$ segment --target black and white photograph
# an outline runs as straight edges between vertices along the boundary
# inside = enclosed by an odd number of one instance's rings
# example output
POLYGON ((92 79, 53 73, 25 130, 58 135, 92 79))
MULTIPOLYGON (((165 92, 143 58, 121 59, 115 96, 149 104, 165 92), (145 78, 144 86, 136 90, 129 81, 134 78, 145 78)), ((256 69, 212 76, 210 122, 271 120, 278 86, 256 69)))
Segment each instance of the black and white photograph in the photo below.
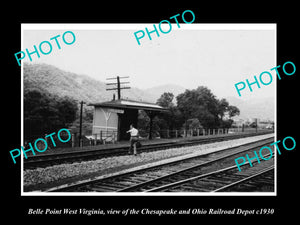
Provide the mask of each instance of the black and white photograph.
POLYGON ((106 224, 134 222, 145 223, 151 220, 168 224, 185 222, 207 223, 226 223, 265 222, 270 223, 297 218, 299 208, 296 204, 299 194, 297 183, 298 165, 297 136, 298 132, 297 87, 297 6, 291 2, 270 3, 256 2, 198 2, 179 5, 179 2, 111 2, 86 2, 17 2, 6 3, 2 17, 3 26, 2 64, 5 69, 2 74, 2 153, 1 162, 2 170, 3 220, 13 222, 17 219, 24 223, 68 223, 89 223, 106 224))
MULTIPOLYGON (((24 157, 22 157, 22 195, 28 195, 216 195, 276 195, 276 161, 275 134, 276 122, 276 70, 270 70, 276 66, 276 24, 188 24, 182 21, 180 25, 169 23, 156 25, 146 24, 22 24, 22 51, 16 59, 22 64, 23 132, 24 157)), ((287 64, 286 71, 290 74, 293 67, 287 64)), ((17 151, 11 155, 17 159, 17 151)))

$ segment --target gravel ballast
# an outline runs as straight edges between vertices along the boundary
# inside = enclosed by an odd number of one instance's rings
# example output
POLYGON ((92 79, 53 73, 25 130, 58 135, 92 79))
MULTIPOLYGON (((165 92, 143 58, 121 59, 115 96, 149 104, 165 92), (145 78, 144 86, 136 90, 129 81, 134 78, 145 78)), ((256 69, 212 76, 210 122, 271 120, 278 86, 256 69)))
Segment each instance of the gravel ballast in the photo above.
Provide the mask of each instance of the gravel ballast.
POLYGON ((78 162, 70 164, 63 164, 42 168, 31 169, 23 171, 23 182, 24 188, 27 186, 32 186, 40 184, 48 184, 69 178, 78 179, 89 176, 89 174, 104 174, 119 171, 125 168, 129 168, 161 160, 188 154, 192 154, 198 152, 201 154, 212 152, 221 147, 226 148, 232 147, 263 139, 274 136, 274 134, 265 134, 267 135, 262 135, 238 139, 232 140, 186 147, 174 148, 150 152, 144 152, 136 156, 132 155, 118 156, 111 157, 88 161, 78 162))

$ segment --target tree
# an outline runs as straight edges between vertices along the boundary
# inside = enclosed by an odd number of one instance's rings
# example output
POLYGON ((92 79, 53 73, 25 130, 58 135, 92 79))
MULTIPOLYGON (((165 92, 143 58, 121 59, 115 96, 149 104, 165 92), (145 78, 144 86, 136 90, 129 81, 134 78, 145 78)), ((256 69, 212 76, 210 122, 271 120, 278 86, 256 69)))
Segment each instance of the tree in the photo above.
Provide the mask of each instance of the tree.
POLYGON ((165 108, 169 108, 174 107, 173 98, 174 100, 174 94, 169 92, 164 92, 166 93, 163 93, 157 101, 156 104, 157 104, 165 108))
MULTIPOLYGON (((196 89, 190 90, 185 90, 185 92, 180 94, 176 97, 177 105, 173 104, 174 94, 167 92, 162 94, 157 101, 157 104, 169 110, 168 111, 157 115, 153 121, 153 130, 158 131, 162 129, 180 129, 184 126, 184 129, 207 128, 229 128, 233 122, 232 117, 239 114, 239 110, 237 107, 229 105, 228 101, 225 99, 218 100, 211 90, 204 86, 200 86, 196 89)), ((147 115, 141 114, 139 117, 139 124, 144 127, 148 127, 149 119, 147 115)))
POLYGON ((231 118, 237 115, 240 115, 240 110, 235 106, 230 106, 232 105, 228 106, 228 111, 230 119, 231 118))
POLYGON ((158 116, 158 124, 160 128, 164 129, 168 129, 172 130, 175 129, 179 129, 181 126, 183 121, 181 113, 178 109, 174 104, 173 102, 174 96, 174 94, 169 92, 164 92, 157 101, 156 103, 161 106, 169 110, 166 112, 160 113, 158 116))
POLYGON ((218 101, 211 91, 207 87, 201 86, 196 89, 190 90, 186 90, 184 93, 180 94, 176 97, 177 101, 177 106, 183 115, 185 123, 187 125, 187 120, 193 118, 197 118, 201 124, 205 127, 218 127, 218 122, 219 108, 218 101))
POLYGON ((205 128, 213 128, 222 127, 226 126, 227 127, 231 125, 233 121, 231 119, 234 115, 239 115, 239 110, 237 107, 229 105, 228 101, 225 99, 218 100, 208 87, 201 86, 196 89, 190 90, 186 90, 184 93, 180 94, 176 97, 177 101, 177 107, 180 111, 184 117, 184 121, 185 129, 188 129, 188 120, 190 119, 197 118, 202 126, 205 128), (224 118, 228 114, 230 120, 226 119, 225 121, 224 118))
POLYGON ((193 119, 188 119, 187 122, 187 124, 184 124, 184 127, 188 127, 188 129, 197 129, 201 128, 199 129, 203 128, 201 124, 197 118, 191 118, 193 119))
MULTIPOLYGON (((139 133, 140 135, 145 137, 149 135, 150 125, 150 119, 147 113, 143 110, 139 110, 138 117, 138 121, 137 126, 139 130, 139 133)), ((153 118, 152 129, 152 137, 156 137, 157 135, 157 131, 161 130, 160 129, 160 122, 157 116, 153 118)))
POLYGON ((24 89, 24 132, 25 140, 32 139, 39 137, 44 134, 49 133, 48 134, 58 129, 66 127, 75 120, 76 116, 77 108, 77 104, 75 100, 66 97, 62 98, 52 95, 44 91, 37 89, 24 89))
POLYGON ((76 114, 78 107, 78 106, 77 102, 72 99, 68 97, 63 97, 65 98, 57 99, 56 103, 56 107, 58 111, 57 113, 57 117, 59 118, 61 125, 62 126, 68 126, 68 124, 72 123, 76 118, 76 114))
MULTIPOLYGON (((153 119, 153 124, 152 126, 153 134, 157 133, 158 131, 165 130, 170 129, 168 130, 180 129, 184 121, 183 121, 181 112, 178 109, 174 104, 173 102, 174 96, 174 94, 169 92, 165 92, 158 98, 156 104, 157 104, 167 109, 168 109, 168 111, 160 113, 157 114, 153 119)), ((138 125, 139 129, 147 131, 149 130, 149 124, 150 120, 147 114, 142 110, 140 111, 139 112, 138 121, 138 125)))
POLYGON ((223 98, 219 101, 218 106, 219 104, 219 112, 220 118, 222 121, 225 114, 227 110, 228 111, 229 104, 227 100, 223 98))

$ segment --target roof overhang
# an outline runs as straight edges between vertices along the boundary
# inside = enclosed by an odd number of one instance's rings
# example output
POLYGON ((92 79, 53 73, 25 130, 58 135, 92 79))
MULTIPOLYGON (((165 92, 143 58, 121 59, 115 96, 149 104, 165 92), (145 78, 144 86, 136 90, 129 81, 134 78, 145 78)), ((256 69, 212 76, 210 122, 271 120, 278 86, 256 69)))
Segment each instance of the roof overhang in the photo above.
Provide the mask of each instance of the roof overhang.
POLYGON ((132 109, 145 110, 154 111, 165 112, 169 110, 156 104, 143 102, 134 101, 130 100, 126 100, 120 99, 121 100, 116 100, 98 103, 93 103, 89 104, 90 106, 107 108, 124 109, 132 109))

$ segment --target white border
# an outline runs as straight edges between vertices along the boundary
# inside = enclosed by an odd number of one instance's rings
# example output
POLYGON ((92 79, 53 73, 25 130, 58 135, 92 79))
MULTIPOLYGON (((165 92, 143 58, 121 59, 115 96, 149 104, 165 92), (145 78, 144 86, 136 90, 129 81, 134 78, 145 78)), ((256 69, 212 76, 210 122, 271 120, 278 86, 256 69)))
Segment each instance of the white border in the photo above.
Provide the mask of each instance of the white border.
MULTIPOLYGON (((82 23, 78 24, 73 23, 67 24, 51 24, 43 23, 45 24, 40 24, 23 23, 21 26, 21 30, 68 30, 72 29, 77 30, 92 30, 90 29, 99 30, 135 30, 144 29, 145 26, 154 25, 150 23, 132 24, 116 24, 118 23, 110 24, 86 24, 82 23)), ((195 24, 197 23, 190 24, 186 24, 180 23, 180 28, 173 26, 179 30, 183 29, 190 30, 272 30, 276 29, 276 23, 268 24, 247 24, 249 23, 241 24, 195 24)), ((170 24, 175 24, 174 22, 170 24)))
MULTIPOLYGON (((184 192, 172 193, 158 192, 152 193, 136 192, 130 193, 102 192, 91 193, 85 192, 63 192, 59 193, 39 192, 24 192, 23 179, 23 157, 21 157, 21 196, 277 196, 277 152, 275 150, 275 186, 274 192, 228 192, 230 193, 222 192, 218 193, 202 192, 184 192)), ((67 24, 37 24, 23 23, 21 26, 21 49, 24 49, 23 40, 24 35, 23 31, 26 30, 133 30, 137 31, 146 27, 150 24, 87 24, 83 23, 77 24, 73 23, 67 24)), ((195 24, 197 23, 189 24, 184 24, 180 23, 180 29, 176 26, 175 30, 247 30, 275 30, 275 58, 274 60, 276 66, 277 64, 277 23, 267 24, 195 24)), ((23 130, 24 126, 23 119, 23 97, 24 93, 23 88, 23 61, 21 61, 21 143, 23 143, 23 130)), ((275 129, 275 141, 277 141, 277 79, 275 79, 275 114, 274 123, 275 129)))

